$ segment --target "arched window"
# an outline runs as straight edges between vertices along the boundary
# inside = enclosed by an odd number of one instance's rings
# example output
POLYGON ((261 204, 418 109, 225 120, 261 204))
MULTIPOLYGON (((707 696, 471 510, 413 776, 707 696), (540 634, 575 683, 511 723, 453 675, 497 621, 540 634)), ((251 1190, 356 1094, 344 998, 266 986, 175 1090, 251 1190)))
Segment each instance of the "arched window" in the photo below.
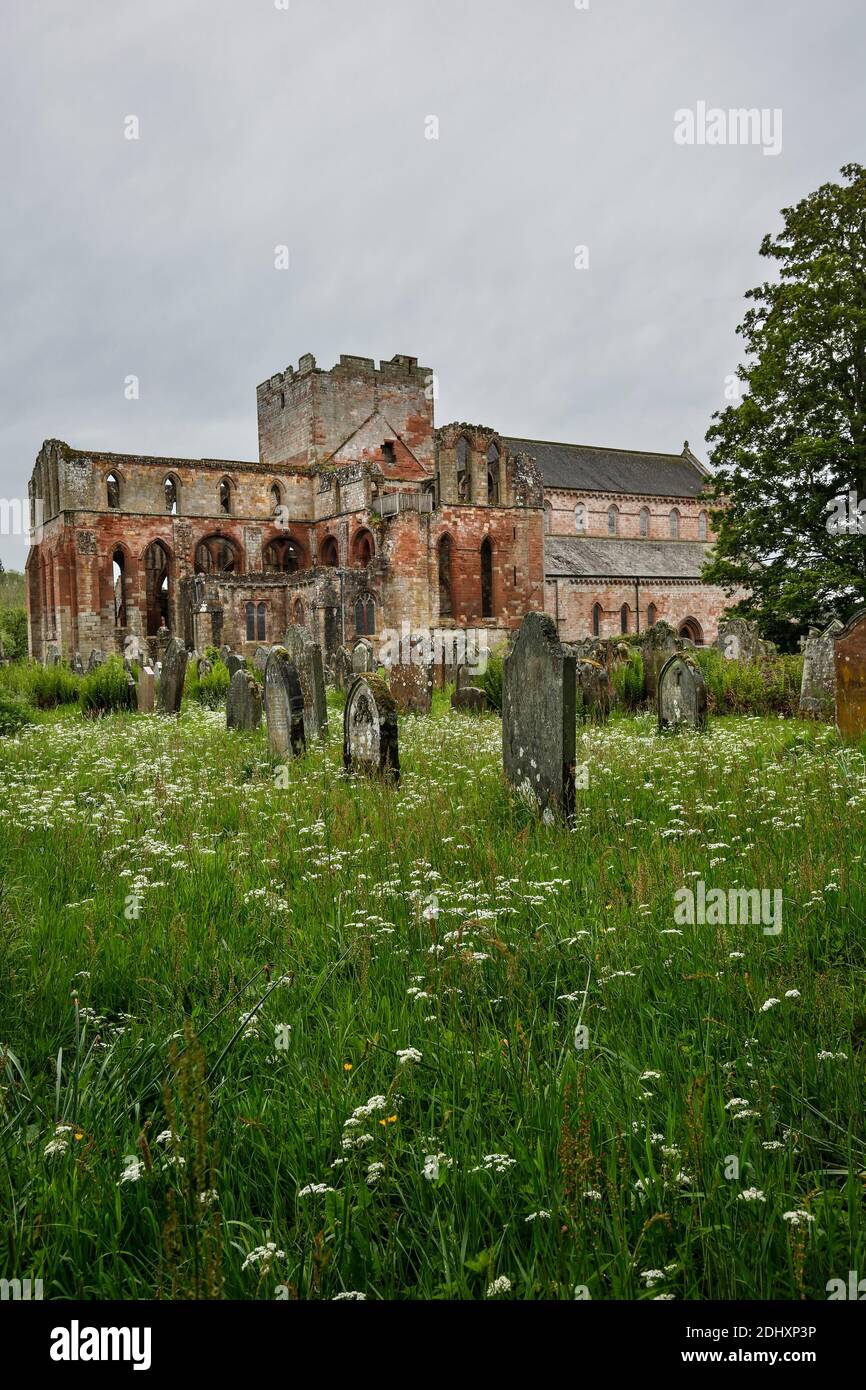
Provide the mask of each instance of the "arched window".
POLYGON ((672 509, 669 516, 669 521, 670 537, 678 540, 680 528, 680 517, 677 509, 672 509))
POLYGON ((123 550, 118 548, 114 552, 112 558, 112 571, 115 618, 115 627, 126 627, 125 576, 125 556, 123 550))
POLYGON ((650 627, 655 625, 657 620, 657 609, 655 603, 650 603, 647 610, 647 622, 650 627))
POLYGON ((621 632, 625 634, 629 632, 630 628, 630 609, 628 604, 623 604, 620 611, 621 632))
POLYGON ((291 537, 278 537, 270 542, 263 550, 263 565, 265 572, 292 574, 303 567, 303 559, 300 547, 291 537))
POLYGON ((453 616, 452 582, 453 568, 453 544, 450 536, 445 534, 439 544, 438 553, 439 617, 453 616))
POLYGON ((616 536, 618 532, 618 510, 615 505, 611 505, 608 510, 608 535, 612 537, 616 536))
POLYGON ((111 509, 120 509, 120 480, 116 473, 112 472, 107 475, 105 482, 106 486, 107 506, 111 509))
POLYGON ((596 603, 593 607, 592 614, 592 621, 593 637, 600 637, 603 611, 600 604, 596 603))
POLYGON ((466 438, 462 435, 458 441, 456 451, 457 473, 457 497, 459 502, 467 503, 472 501, 470 459, 470 447, 466 438))
POLYGON ((241 573, 240 555, 237 547, 233 542, 219 535, 214 535, 205 538, 196 545, 194 560, 195 573, 205 574, 234 573, 241 573))
POLYGON ((249 601, 246 605, 246 638, 247 642, 253 642, 255 639, 255 604, 249 601))
POLYGON ((361 529, 355 534, 352 544, 352 555, 354 567, 364 569, 368 567, 374 556, 374 544, 373 537, 370 531, 366 529, 361 529))
POLYGON ((698 537, 700 541, 706 541, 708 534, 708 522, 707 513, 703 510, 699 513, 698 524, 698 537))
POLYGON ((488 506, 499 506, 500 488, 500 451, 495 442, 491 442, 487 452, 487 496, 488 506))
POLYGON ((148 545, 143 558, 145 579, 146 615, 146 636, 155 635, 162 625, 171 628, 171 580, 170 561, 168 551, 161 541, 157 540, 148 545))
POLYGON ((481 605, 483 618, 493 617, 493 556, 492 545, 489 535, 482 543, 480 551, 481 585, 481 605))
POLYGON ((220 511, 225 514, 231 514, 232 506, 232 488, 229 479, 223 478, 219 484, 219 503, 220 511))
POLYGON ((649 534, 649 529, 650 513, 648 508, 644 507, 640 509, 639 518, 639 531, 641 538, 647 538, 649 534))
POLYGON ((357 599, 355 606, 355 623, 357 636, 371 636, 375 634, 375 604, 372 598, 368 596, 357 599))
POLYGON ((282 494, 280 486, 276 482, 271 485, 270 494, 272 513, 273 514, 282 506, 282 494))
POLYGON ((259 602, 257 612, 257 638, 260 642, 264 642, 266 638, 266 604, 263 602, 259 602))
POLYGON ((575 533, 581 535, 586 533, 587 527, 587 517, 588 515, 586 505, 582 503, 578 503, 575 508, 575 533))
POLYGON ((338 544, 336 538, 332 536, 328 536, 323 540, 319 555, 319 564, 326 567, 338 567, 339 563, 338 544))
POLYGON ((178 515, 178 488, 176 479, 169 474, 164 480, 164 492, 166 511, 171 515, 178 515))
POLYGON ((543 510, 544 522, 544 530, 545 534, 550 534, 552 527, 552 513, 553 509, 551 503, 545 499, 543 510))

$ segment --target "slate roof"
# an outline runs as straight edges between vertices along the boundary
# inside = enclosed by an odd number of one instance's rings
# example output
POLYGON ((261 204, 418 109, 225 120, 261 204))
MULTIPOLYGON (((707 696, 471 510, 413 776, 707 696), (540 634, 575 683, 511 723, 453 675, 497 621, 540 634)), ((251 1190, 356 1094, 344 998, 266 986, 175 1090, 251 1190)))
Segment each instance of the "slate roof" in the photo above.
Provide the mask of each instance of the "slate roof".
POLYGON ((636 493, 654 496, 694 497, 706 487, 707 477, 688 455, 645 452, 514 438, 506 438, 505 443, 510 453, 521 452, 536 458, 546 487, 588 492, 636 493))
POLYGON ((545 536, 545 572, 550 577, 605 577, 655 579, 698 579, 711 546, 702 542, 665 540, 661 541, 632 539, 550 536, 545 536))

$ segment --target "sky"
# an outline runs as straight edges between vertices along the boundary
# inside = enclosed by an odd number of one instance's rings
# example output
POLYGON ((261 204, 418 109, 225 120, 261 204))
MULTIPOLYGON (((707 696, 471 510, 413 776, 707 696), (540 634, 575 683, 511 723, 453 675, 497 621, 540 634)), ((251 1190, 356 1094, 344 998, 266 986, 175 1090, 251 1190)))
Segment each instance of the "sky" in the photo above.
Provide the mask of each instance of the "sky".
MULTIPOLYGON (((763 235, 781 226, 780 212, 866 155, 866 86, 862 78, 866 6, 854 0, 365 0, 2 0, 0 66, 0 500, 22 498, 42 440, 59 437, 75 448, 183 457, 257 458, 255 385, 310 351, 328 369, 342 352, 381 359, 408 353, 437 373, 436 421, 466 420, 518 436, 679 453, 685 440, 706 460, 705 435, 739 361, 744 294, 769 273, 758 252, 763 235), (747 139, 725 113, 745 107, 764 112, 764 134, 747 139)), ((22 569, 28 543, 0 532, 0 560, 22 569)))

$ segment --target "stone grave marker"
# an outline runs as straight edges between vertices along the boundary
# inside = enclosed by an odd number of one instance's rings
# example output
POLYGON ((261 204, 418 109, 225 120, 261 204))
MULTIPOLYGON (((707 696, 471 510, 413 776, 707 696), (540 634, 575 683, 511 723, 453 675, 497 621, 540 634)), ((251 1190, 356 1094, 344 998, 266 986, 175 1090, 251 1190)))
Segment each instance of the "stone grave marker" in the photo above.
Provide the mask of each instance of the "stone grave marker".
POLYGON ((87 669, 88 674, 92 672, 105 663, 105 657, 104 653, 94 648, 90 652, 87 669))
POLYGON ((246 665, 244 657, 229 651, 226 656, 222 658, 224 664, 227 668, 232 679, 237 671, 244 671, 246 665))
POLYGON ((355 679, 350 689, 344 711, 343 742, 345 771, 380 777, 398 782, 400 777, 396 705, 385 681, 372 673, 355 679))
POLYGON ((639 644, 644 667, 645 679, 645 694, 647 699, 655 701, 657 697, 659 672, 668 659, 682 649, 683 639, 679 639, 673 628, 662 619, 641 633, 639 644))
POLYGON ((373 670, 373 652, 372 645, 364 639, 360 639, 356 644, 352 653, 352 672, 362 674, 373 670))
POLYGON ((49 643, 46 648, 46 659, 45 664, 48 666, 55 666, 59 665, 61 660, 59 648, 55 643, 49 643))
POLYGON ((579 657, 576 661, 576 715, 582 723, 605 723, 609 717, 612 700, 610 678, 605 667, 597 661, 579 657))
POLYGON ((176 714, 180 711, 188 657, 184 644, 177 637, 170 637, 163 652, 158 699, 158 708, 161 713, 176 714))
POLYGON ((260 727, 262 715, 262 700, 258 685, 252 675, 244 669, 237 669, 232 676, 226 704, 226 729, 256 730, 260 727))
POLYGON ((84 676, 84 667, 80 651, 76 651, 72 663, 72 671, 79 676, 84 676))
POLYGON ((691 658, 683 654, 675 654, 665 663, 659 675, 658 688, 658 721, 659 731, 689 727, 704 730, 707 725, 707 693, 703 675, 691 658))
POLYGON ((451 708, 457 711, 476 713, 484 713, 487 709, 487 694, 482 688, 464 685, 454 691, 451 697, 451 708))
POLYGON ((306 751, 304 727, 304 699, 298 672, 285 647, 276 646, 270 650, 265 672, 265 706, 270 752, 277 757, 300 756, 306 751))
POLYGON ((146 665, 140 669, 136 686, 136 697, 138 713, 150 713, 154 712, 155 694, 155 672, 151 666, 146 665))
POLYGON ((854 741, 860 739, 866 732, 866 606, 857 610, 835 638, 834 648, 835 666, 835 708, 837 729, 844 739, 854 741))
POLYGON ((269 647, 259 646, 256 650, 252 659, 254 668, 264 674, 269 654, 271 649, 269 647))
POLYGON ((842 623, 835 618, 822 633, 818 628, 811 628, 807 638, 800 640, 804 658, 799 708, 801 714, 819 716, 833 716, 835 712, 835 663, 834 640, 843 629, 842 623))
POLYGON ((212 670, 211 662, 206 658, 202 657, 197 660, 196 667, 197 678, 200 680, 205 676, 211 674, 212 670))
POLYGON ((352 654, 346 646, 339 646, 333 656, 330 667, 332 682, 338 689, 347 690, 351 681, 352 673, 352 654))
POLYGON ((719 621, 716 645, 726 659, 748 663, 774 655, 776 651, 775 644, 760 639, 756 623, 740 618, 732 618, 719 621))
POLYGON ((306 739, 327 738, 328 726, 324 671, 320 644, 315 641, 309 631, 300 626, 292 626, 287 631, 284 645, 298 672, 304 699, 304 726, 306 739))
POLYGON ((506 778, 549 820, 555 813, 572 816, 575 802, 576 690, 575 658, 558 640, 555 624, 549 616, 534 611, 526 615, 505 659, 503 679, 503 762, 506 778))
POLYGON ((390 692, 399 712, 426 715, 431 712, 434 672, 432 663, 422 661, 420 651, 417 659, 407 664, 395 664, 390 667, 388 672, 390 692))

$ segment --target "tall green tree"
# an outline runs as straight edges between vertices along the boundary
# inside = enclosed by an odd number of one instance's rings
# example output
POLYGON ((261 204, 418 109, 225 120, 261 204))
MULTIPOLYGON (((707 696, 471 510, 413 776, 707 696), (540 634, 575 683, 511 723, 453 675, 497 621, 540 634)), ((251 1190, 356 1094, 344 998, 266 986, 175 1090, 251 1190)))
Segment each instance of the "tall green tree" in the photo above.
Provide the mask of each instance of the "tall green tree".
POLYGON ((715 415, 708 437, 714 476, 709 492, 719 541, 703 577, 732 591, 737 585, 750 589, 750 597, 732 609, 757 620, 763 632, 790 647, 806 626, 845 617, 866 598, 866 505, 859 517, 856 508, 866 501, 866 168, 852 163, 841 168, 842 182, 825 184, 791 208, 782 209, 783 229, 764 238, 759 252, 775 264, 776 276, 746 294, 752 303, 737 331, 744 341, 748 360, 738 368, 740 400, 715 415))

